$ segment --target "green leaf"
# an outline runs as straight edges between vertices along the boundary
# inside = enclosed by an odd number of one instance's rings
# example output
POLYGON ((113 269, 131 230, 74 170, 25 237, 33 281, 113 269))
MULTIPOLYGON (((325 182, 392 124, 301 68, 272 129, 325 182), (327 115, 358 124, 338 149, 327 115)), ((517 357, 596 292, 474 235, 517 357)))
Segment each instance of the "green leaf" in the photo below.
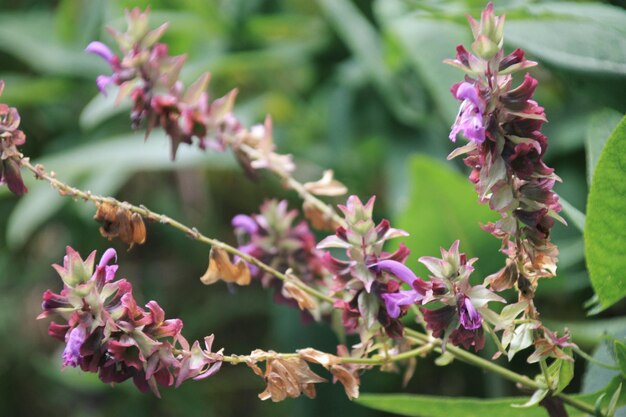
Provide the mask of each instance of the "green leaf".
MULTIPOLYGON (((416 395, 380 394, 364 394, 354 401, 360 404, 370 408, 406 416, 425 417, 475 417, 496 416, 519 417, 546 417, 546 410, 538 406, 529 408, 514 408, 513 405, 526 402, 529 397, 512 397, 496 399, 484 399, 472 398, 416 395)), ((582 396, 578 395, 574 397, 592 404, 597 394, 582 396)), ((566 406, 570 417, 587 415, 584 413, 566 406)))
POLYGON ((626 56, 623 52, 626 48, 626 36, 623 28, 626 27, 626 13, 623 9, 607 5, 596 5, 592 7, 575 3, 560 3, 547 6, 529 6, 530 17, 521 19, 508 18, 505 30, 505 41, 521 48, 545 61, 561 67, 580 71, 618 75, 626 75, 626 56), (606 19, 608 15, 613 16, 607 25, 606 19))
MULTIPOLYGON (((569 384, 573 378, 574 374, 574 365, 572 361, 561 359, 556 359, 548 368, 548 372, 551 378, 552 385, 556 381, 555 393, 557 394, 562 392, 569 384)), ((563 350, 568 355, 573 356, 571 347, 563 350)))
POLYGON ((587 174, 588 184, 591 184, 593 175, 601 152, 609 136, 623 117, 621 113, 611 109, 605 109, 591 115, 589 119, 585 140, 586 155, 587 161, 587 174))
POLYGON ((623 377, 626 377, 626 343, 619 340, 615 340, 614 345, 615 357, 620 368, 623 377))
POLYGON ((613 305, 626 295, 626 281, 623 276, 626 269, 626 240, 625 236, 626 226, 626 154, 626 116, 610 136, 600 156, 592 182, 587 205, 587 216, 585 228, 585 249, 587 264, 592 285, 599 301, 600 308, 605 309, 613 305))
MULTIPOLYGON (((460 249, 471 257, 480 257, 477 265, 481 271, 493 272, 501 266, 503 258, 495 256, 500 246, 500 242, 481 229, 479 224, 497 219, 498 215, 490 210, 488 206, 479 204, 477 195, 472 185, 467 179, 444 164, 425 156, 415 156, 409 159, 409 169, 410 187, 408 200, 394 220, 395 225, 411 234, 402 241, 412 250, 412 257, 431 255, 438 256, 440 247, 448 248, 458 238, 461 242, 460 249)), ((419 263, 419 274, 426 276, 429 272, 419 263)), ((418 263, 414 261, 409 266, 413 269, 418 263)))

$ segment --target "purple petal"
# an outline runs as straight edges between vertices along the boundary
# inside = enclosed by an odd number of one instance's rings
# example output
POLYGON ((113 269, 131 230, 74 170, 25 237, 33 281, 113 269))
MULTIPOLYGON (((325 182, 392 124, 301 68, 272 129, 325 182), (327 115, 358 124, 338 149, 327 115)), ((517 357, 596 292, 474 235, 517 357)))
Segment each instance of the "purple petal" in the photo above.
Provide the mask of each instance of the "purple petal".
POLYGON ((102 58, 110 64, 115 56, 108 46, 107 46, 101 42, 95 41, 86 46, 85 52, 96 54, 102 58))
POLYGON ((97 77, 96 82, 97 86, 101 93, 105 96, 107 95, 106 88, 109 85, 114 83, 113 78, 114 77, 109 76, 101 75, 97 77))
POLYGON ((117 261, 117 255, 115 249, 111 248, 110 248, 106 250, 102 256, 98 266, 106 266, 109 262, 111 259, 115 258, 115 261, 117 261))
POLYGON ((71 330, 68 336, 66 346, 63 353, 63 366, 70 366, 75 367, 79 364, 80 354, 80 349, 85 340, 86 336, 86 329, 80 325, 71 330))
POLYGON ((242 230, 246 232, 251 235, 256 233, 258 230, 258 225, 251 216, 240 214, 233 217, 231 222, 232 226, 236 229, 242 230))
POLYGON ((482 114, 483 108, 483 104, 478 94, 476 87, 472 84, 466 82, 462 82, 459 86, 456 93, 456 98, 460 100, 466 100, 472 103, 482 114))
POLYGON ((480 314, 476 309, 468 297, 463 297, 463 301, 459 306, 459 313, 461 325, 467 330, 476 330, 482 326, 482 318, 480 314))
POLYGON ((379 269, 387 272, 392 274, 406 283, 412 286, 414 281, 418 279, 414 273, 407 267, 403 264, 399 262, 392 260, 384 260, 377 263, 368 266, 371 269, 379 269))
POLYGON ((394 319, 399 317, 400 313, 400 306, 406 306, 411 305, 415 303, 422 298, 420 294, 413 290, 408 290, 404 291, 400 291, 396 293, 386 293, 381 295, 385 303, 385 306, 390 317, 394 319))

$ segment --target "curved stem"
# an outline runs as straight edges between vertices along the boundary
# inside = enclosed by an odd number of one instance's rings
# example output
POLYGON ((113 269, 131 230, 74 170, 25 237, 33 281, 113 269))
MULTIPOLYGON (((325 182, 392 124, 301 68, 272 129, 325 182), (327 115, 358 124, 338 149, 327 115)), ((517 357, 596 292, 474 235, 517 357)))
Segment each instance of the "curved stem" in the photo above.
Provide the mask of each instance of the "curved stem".
POLYGON ((121 207, 152 221, 156 221, 170 226, 183 232, 193 239, 223 250, 232 255, 238 256, 245 261, 258 267, 268 273, 283 281, 292 283, 308 294, 321 300, 332 304, 335 300, 331 297, 307 285, 298 279, 294 279, 257 259, 227 244, 216 239, 205 236, 197 230, 165 215, 154 212, 143 206, 136 206, 127 202, 122 202, 112 197, 106 197, 95 195, 88 191, 84 191, 69 185, 57 179, 53 173, 47 173, 42 165, 33 166, 27 158, 23 158, 20 163, 25 168, 31 171, 36 179, 48 181, 53 188, 57 189, 62 196, 76 197, 94 203, 107 203, 117 207, 121 207))

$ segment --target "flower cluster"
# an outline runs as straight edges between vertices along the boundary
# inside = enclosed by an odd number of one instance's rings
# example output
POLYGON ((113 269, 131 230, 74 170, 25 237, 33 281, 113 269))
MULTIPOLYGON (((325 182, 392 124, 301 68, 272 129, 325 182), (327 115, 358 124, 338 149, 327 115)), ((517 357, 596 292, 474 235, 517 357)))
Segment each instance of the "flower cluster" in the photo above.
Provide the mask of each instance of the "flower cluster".
POLYGON ((253 174, 256 169, 269 168, 291 173, 294 168, 290 156, 275 154, 269 117, 263 125, 255 125, 249 130, 242 125, 232 111, 237 91, 233 90, 223 97, 211 100, 206 90, 211 76, 205 72, 187 89, 179 79, 179 74, 186 59, 184 55, 170 57, 167 45, 158 42, 168 27, 166 23, 153 30, 149 30, 148 21, 149 12, 137 8, 126 12, 128 30, 123 33, 108 29, 118 44, 122 57, 115 55, 108 46, 95 40, 87 46, 86 51, 98 55, 111 66, 112 75, 100 75, 95 83, 104 95, 108 85, 119 85, 118 102, 130 95, 132 102, 131 121, 134 128, 146 125, 146 138, 155 127, 162 127, 171 140, 171 158, 175 158, 180 143, 192 144, 195 138, 200 148, 204 150, 207 146, 221 151, 228 147, 232 148, 237 158, 248 173, 253 174))
POLYGON ((319 249, 341 248, 346 251, 347 260, 337 259, 329 252, 325 253, 323 259, 325 265, 334 275, 334 292, 345 291, 349 298, 337 302, 336 307, 343 309, 343 323, 347 330, 356 331, 362 323, 366 330, 371 330, 378 322, 390 337, 400 337, 403 333, 403 325, 399 319, 405 314, 409 306, 427 300, 431 291, 430 284, 420 279, 404 264, 409 254, 408 248, 402 244, 394 253, 383 252, 383 247, 386 241, 395 237, 406 236, 407 232, 392 228, 387 220, 382 220, 377 226, 372 219, 372 214, 375 196, 364 205, 357 196, 349 196, 346 206, 339 206, 345 217, 347 227, 338 227, 335 235, 327 237, 318 244, 319 249), (411 288, 407 290, 400 289, 404 282, 411 288))
POLYGON ((138 306, 132 294, 132 285, 125 279, 116 280, 117 265, 108 265, 117 256, 113 249, 107 249, 94 271, 95 251, 84 261, 76 251, 68 247, 63 266, 53 265, 64 282, 64 288, 59 295, 47 289, 43 296, 43 312, 38 318, 51 316, 61 321, 50 323, 48 334, 66 344, 63 353, 63 366, 80 367, 83 371, 96 372, 104 383, 116 383, 132 378, 137 387, 143 392, 150 390, 159 397, 158 385, 166 387, 174 385, 178 386, 187 379, 201 379, 212 375, 220 369, 222 356, 221 352, 211 353, 213 336, 205 337, 205 349, 201 348, 198 340, 191 346, 181 334, 183 324, 180 319, 165 319, 165 313, 156 301, 149 301, 145 310, 138 306))
MULTIPOLYGON (((288 210, 287 201, 267 200, 261 205, 259 214, 245 215, 240 213, 231 220, 240 245, 239 250, 256 258, 267 264, 281 271, 291 270, 296 275, 305 283, 314 285, 322 283, 325 272, 321 259, 321 252, 316 249, 316 241, 305 220, 292 225, 298 214, 297 210, 288 210)), ((275 289, 275 301, 296 306, 294 298, 286 298, 283 292, 283 282, 252 264, 247 264, 252 276, 261 281, 264 287, 271 287, 275 289)))
POLYGON ((487 305, 489 301, 505 302, 506 301, 482 285, 471 286, 469 278, 474 269, 472 265, 478 258, 473 258, 468 260, 465 254, 459 252, 459 243, 457 239, 452 245, 449 250, 441 249, 441 258, 423 257, 418 260, 427 267, 432 275, 429 276, 434 300, 444 305, 434 309, 422 308, 423 313, 428 329, 432 331, 433 336, 443 339, 444 343, 449 340, 453 344, 468 349, 472 346, 476 352, 484 347, 483 315, 489 315, 487 305))
MULTIPOLYGON (((0 103, 0 184, 6 184, 11 192, 19 196, 23 195, 27 190, 20 173, 20 163, 21 155, 17 148, 25 143, 26 138, 23 132, 18 129, 20 122, 20 116, 16 108, 0 103)), ((0 96, 4 88, 4 81, 0 80, 0 96)))
POLYGON ((469 178, 476 186, 480 199, 501 215, 501 219, 483 228, 503 240, 502 249, 509 258, 505 267, 491 278, 491 287, 498 291, 517 285, 522 297, 532 297, 538 278, 555 276, 558 251, 550 241, 550 231, 555 219, 562 220, 557 213, 561 210, 558 197, 551 189, 559 178, 542 160, 547 148, 547 138, 540 131, 546 119, 544 111, 532 98, 538 82, 527 73, 520 85, 514 88, 512 74, 537 64, 524 58, 523 50, 517 49, 505 57, 502 47, 504 17, 495 16, 491 2, 482 13, 480 22, 468 17, 475 40, 469 53, 461 44, 457 48, 456 59, 446 61, 466 73, 465 81, 455 84, 451 90, 455 98, 461 102, 460 110, 449 137, 454 142, 460 132, 469 140, 468 144, 453 151, 449 158, 467 153, 464 162, 472 171, 469 178))

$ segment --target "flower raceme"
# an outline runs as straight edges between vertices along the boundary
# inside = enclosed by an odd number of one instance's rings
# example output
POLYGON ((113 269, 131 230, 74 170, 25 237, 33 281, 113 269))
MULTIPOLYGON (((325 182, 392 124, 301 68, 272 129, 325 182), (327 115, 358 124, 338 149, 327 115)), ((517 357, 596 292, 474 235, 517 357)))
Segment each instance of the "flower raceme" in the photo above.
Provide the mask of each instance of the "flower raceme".
POLYGON ((537 64, 526 59, 522 50, 517 49, 506 56, 502 48, 504 16, 495 16, 491 2, 482 13, 480 22, 468 17, 475 40, 469 53, 461 44, 457 48, 456 59, 445 61, 467 73, 465 80, 454 85, 451 90, 454 97, 461 102, 459 114, 451 129, 450 138, 454 142, 459 133, 465 136, 470 143, 453 151, 448 158, 466 154, 464 162, 472 170, 469 178, 475 184, 480 200, 502 215, 501 219, 483 228, 502 240, 502 252, 510 257, 506 267, 490 278, 491 288, 498 291, 516 286, 523 297, 532 297, 539 278, 555 276, 557 249, 550 241, 550 232, 555 219, 562 220, 558 213, 561 209, 558 197, 551 189, 559 178, 543 161, 547 146, 547 139, 540 131, 546 119, 544 111, 532 98, 538 82, 527 73, 519 86, 513 87, 513 74, 537 64))
MULTIPOLYGON (((322 253, 316 247, 315 238, 305 220, 293 224, 298 213, 297 210, 288 210, 287 201, 267 200, 260 206, 260 213, 250 215, 238 214, 231 221, 240 244, 239 250, 260 260, 282 271, 290 270, 304 282, 310 285, 323 285, 326 271, 322 264, 322 253)), ((251 275, 260 281, 265 288, 270 287, 275 289, 275 301, 296 306, 295 300, 287 294, 283 282, 252 264, 248 264, 251 275)))
POLYGON ((433 336, 443 339, 444 343, 449 340, 453 345, 462 346, 466 349, 473 347, 476 352, 484 347, 483 316, 491 317, 487 304, 491 301, 504 302, 506 301, 482 285, 470 286, 469 278, 474 269, 472 264, 478 259, 474 258, 468 260, 465 254, 459 252, 459 242, 457 239, 448 250, 441 249, 441 258, 423 257, 418 260, 429 269, 434 301, 440 302, 444 306, 432 309, 426 307, 422 309, 428 329, 432 331, 433 336))
POLYGON ((180 334, 184 323, 179 319, 165 319, 165 313, 156 301, 147 302, 145 310, 138 306, 132 294, 132 285, 125 279, 116 279, 117 265, 109 265, 116 256, 114 249, 107 249, 94 271, 95 250, 83 261, 77 252, 68 246, 63 266, 53 265, 65 284, 59 295, 48 290, 43 295, 43 312, 37 318, 53 317, 56 321, 50 323, 48 334, 66 344, 62 356, 64 366, 80 367, 84 371, 97 373, 104 383, 117 383, 132 378, 136 386, 143 392, 150 390, 159 397, 158 386, 168 387, 174 385, 178 386, 187 379, 203 379, 216 373, 221 366, 222 352, 211 353, 213 336, 205 337, 204 350, 197 341, 190 347, 189 342, 180 334))
POLYGON ((288 173, 295 169, 290 155, 280 155, 274 152, 271 121, 268 117, 263 124, 255 125, 249 129, 245 128, 232 111, 237 93, 235 89, 222 97, 211 100, 206 92, 211 75, 204 73, 186 89, 179 76, 187 56, 170 56, 167 45, 159 41, 169 25, 164 24, 153 30, 149 30, 148 22, 149 12, 136 8, 126 12, 128 27, 127 32, 119 32, 113 29, 109 29, 123 56, 118 56, 106 45, 97 41, 91 42, 86 48, 86 52, 94 54, 106 61, 111 67, 112 75, 101 75, 95 80, 99 90, 106 95, 109 86, 119 86, 116 103, 128 97, 132 100, 131 121, 133 128, 145 125, 147 138, 154 128, 162 127, 171 140, 171 156, 173 160, 181 143, 192 145, 195 140, 201 149, 210 148, 221 151, 230 146, 239 162, 249 175, 254 176, 257 169, 266 168, 288 173))
POLYGON ((423 302, 428 299, 430 292, 430 285, 416 276, 404 263, 409 255, 408 247, 402 245, 393 253, 384 252, 383 247, 386 241, 393 238, 408 235, 404 231, 392 228, 387 220, 381 221, 377 226, 372 219, 372 214, 375 196, 364 205, 358 197, 350 195, 345 206, 339 206, 345 217, 347 227, 338 227, 335 235, 327 237, 318 244, 318 248, 323 249, 339 248, 345 250, 347 260, 335 258, 330 252, 326 252, 323 257, 324 266, 334 274, 333 292, 345 294, 344 298, 336 302, 336 307, 343 309, 343 323, 348 331, 371 330, 379 323, 391 337, 401 337, 404 328, 400 320, 410 305, 423 302), (400 289, 404 282, 412 288, 406 290, 400 289))

